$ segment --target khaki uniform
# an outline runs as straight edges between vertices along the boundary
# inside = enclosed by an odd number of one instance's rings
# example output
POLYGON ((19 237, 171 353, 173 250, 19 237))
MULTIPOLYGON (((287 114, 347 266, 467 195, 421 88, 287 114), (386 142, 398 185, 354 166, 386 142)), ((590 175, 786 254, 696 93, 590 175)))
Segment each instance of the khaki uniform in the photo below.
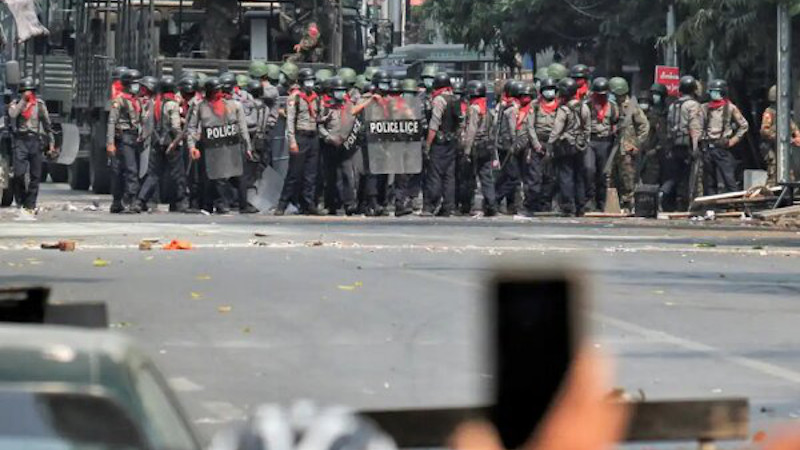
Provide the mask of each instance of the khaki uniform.
MULTIPOLYGON (((767 186, 776 186, 778 181, 777 164, 777 111, 774 106, 770 106, 763 112, 760 133, 762 140, 761 145, 762 151, 762 155, 765 159, 768 177, 767 186)), ((790 126, 791 136, 794 141, 800 139, 800 131, 794 121, 790 121, 790 126)))
POLYGON ((107 145, 116 145, 116 152, 112 159, 112 168, 114 175, 112 179, 112 191, 113 201, 112 210, 116 211, 131 206, 139 190, 139 171, 138 150, 142 134, 141 121, 141 108, 131 100, 121 95, 111 100, 108 122, 107 137, 107 145))
POLYGON ((640 151, 648 139, 650 131, 650 124, 644 112, 634 100, 628 96, 620 106, 620 127, 618 132, 619 146, 614 165, 616 173, 614 178, 620 196, 621 206, 625 208, 632 209, 638 173, 637 167, 640 156, 640 151))
POLYGON ((31 210, 36 208, 38 197, 39 186, 42 176, 43 155, 45 150, 43 144, 47 146, 47 151, 55 143, 50 118, 44 101, 37 98, 34 108, 29 117, 25 118, 23 113, 29 106, 28 102, 24 99, 13 101, 9 106, 8 115, 15 125, 13 129, 14 136, 13 149, 13 172, 12 189, 17 205, 31 210), (29 180, 26 184, 26 175, 29 180))
POLYGON ((585 204, 586 184, 586 174, 584 162, 584 153, 588 147, 591 130, 591 113, 587 103, 574 99, 558 107, 552 131, 548 139, 548 144, 553 146, 554 161, 559 192, 559 202, 562 213, 569 215, 581 215, 585 204))
POLYGON ((660 160, 662 207, 666 211, 687 211, 692 196, 702 191, 702 159, 699 154, 698 142, 702 131, 702 105, 689 95, 684 95, 670 105, 667 114, 667 123, 668 145, 660 160), (698 172, 692 175, 693 170, 698 172))
MULTIPOLYGON (((479 181, 483 197, 483 210, 488 215, 495 215, 497 208, 494 172, 495 164, 499 163, 491 141, 491 115, 489 111, 482 112, 481 107, 476 104, 471 104, 467 110, 463 143, 462 145, 464 153, 473 163, 473 180, 476 176, 479 181)), ((473 182, 472 193, 469 198, 474 198, 475 187, 473 182)))
POLYGON ((700 139, 703 153, 703 191, 705 195, 715 195, 720 193, 736 191, 738 187, 735 177, 736 161, 731 153, 732 149, 729 144, 732 139, 739 143, 744 138, 749 128, 749 124, 740 111, 733 103, 728 102, 722 106, 715 108, 708 104, 703 105, 703 131, 700 139), (719 192, 722 185, 723 192, 719 192))
POLYGON ((620 109, 615 102, 607 101, 601 110, 598 104, 589 101, 589 107, 591 111, 591 139, 587 150, 584 155, 584 163, 586 172, 587 204, 587 209, 604 210, 606 199, 607 178, 604 169, 611 154, 620 118, 620 109))
MULTIPOLYGON (((152 111, 153 125, 153 145, 149 158, 147 175, 137 197, 142 207, 146 205, 157 191, 161 183, 161 178, 166 176, 172 181, 175 190, 170 202, 172 211, 179 211, 187 209, 188 205, 184 204, 188 190, 184 158, 178 146, 167 154, 168 146, 182 134, 181 107, 179 101, 164 98, 161 103, 160 111, 152 111)), ((161 200, 167 200, 166 193, 162 193, 161 200)))
POLYGON ((455 207, 456 185, 455 181, 457 144, 457 136, 459 124, 457 112, 453 110, 456 106, 452 94, 444 93, 433 98, 431 105, 431 117, 427 131, 436 133, 436 137, 428 152, 428 165, 425 171, 424 190, 424 211, 432 214, 441 201, 441 209, 440 213, 446 215, 452 213, 455 207))
POLYGON ((302 212, 313 212, 317 211, 316 192, 316 184, 320 153, 317 127, 317 123, 320 106, 318 101, 306 101, 299 90, 295 90, 288 97, 286 110, 287 116, 286 137, 290 147, 296 146, 300 150, 296 153, 290 153, 289 167, 280 198, 278 208, 280 210, 285 209, 290 202, 300 201, 298 206, 302 212))

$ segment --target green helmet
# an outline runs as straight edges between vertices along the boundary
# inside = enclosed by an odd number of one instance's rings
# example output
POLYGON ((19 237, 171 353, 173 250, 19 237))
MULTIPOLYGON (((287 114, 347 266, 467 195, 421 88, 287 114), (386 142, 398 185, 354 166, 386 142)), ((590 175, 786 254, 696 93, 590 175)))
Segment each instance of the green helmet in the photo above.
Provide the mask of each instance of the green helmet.
POLYGON ((252 61, 249 67, 248 73, 251 78, 256 79, 260 79, 266 76, 268 71, 266 62, 255 60, 257 61, 252 61))
POLYGON ((407 78, 402 81, 402 91, 406 93, 416 93, 418 90, 418 84, 416 80, 412 78, 407 78))
POLYGON ((376 67, 367 67, 363 75, 367 81, 371 82, 374 75, 379 69, 376 67))
POLYGON ((421 74, 421 78, 434 78, 439 71, 437 66, 434 64, 429 64, 425 66, 424 67, 421 74))
POLYGON ((343 67, 338 71, 338 75, 346 84, 351 86, 355 83, 357 76, 356 72, 354 69, 347 67, 343 67))
POLYGON ((246 88, 248 84, 251 79, 249 76, 242 74, 238 74, 240 75, 236 75, 236 85, 241 88, 246 88))
POLYGON ((323 84, 329 79, 333 77, 334 75, 333 71, 329 69, 319 69, 315 74, 316 79, 318 83, 323 84))
POLYGON ((559 81, 569 76, 569 70, 563 65, 559 63, 553 63, 547 68, 549 77, 559 81))
POLYGON ((610 79, 608 83, 610 91, 617 96, 621 96, 629 94, 630 91, 628 83, 624 78, 619 77, 615 77, 610 79))
POLYGON ((288 81, 293 83, 297 81, 298 73, 299 75, 299 69, 297 65, 291 62, 286 62, 281 66, 280 71, 286 78, 288 81))
POLYGON ((777 101, 777 87, 778 86, 774 85, 769 89, 768 94, 768 101, 771 103, 776 103, 777 101))
POLYGON ((544 80, 548 78, 551 78, 549 72, 548 68, 544 67, 537 70, 535 74, 534 79, 539 81, 544 80))
POLYGON ((208 78, 207 74, 206 74, 203 72, 198 72, 197 75, 198 86, 204 86, 205 82, 208 78))
POLYGON ((279 82, 280 78, 281 70, 280 66, 273 64, 267 64, 266 67, 267 71, 266 75, 269 81, 275 83, 279 82))
POLYGON ((357 75, 355 83, 355 87, 361 91, 363 91, 369 84, 369 83, 366 79, 365 75, 361 74, 363 75, 357 75))

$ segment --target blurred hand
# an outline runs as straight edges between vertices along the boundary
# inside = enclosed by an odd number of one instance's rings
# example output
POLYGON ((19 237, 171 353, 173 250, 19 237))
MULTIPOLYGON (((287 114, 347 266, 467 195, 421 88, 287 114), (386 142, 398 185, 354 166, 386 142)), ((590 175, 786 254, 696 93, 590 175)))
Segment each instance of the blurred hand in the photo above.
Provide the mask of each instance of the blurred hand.
POLYGON ((299 153, 299 147, 297 143, 290 145, 289 150, 290 153, 294 153, 295 154, 299 153))
MULTIPOLYGON (((530 439, 520 450, 609 450, 623 438, 626 429, 628 416, 627 406, 610 401, 607 396, 612 390, 611 378, 612 372, 609 363, 591 350, 584 349, 577 356, 561 390, 552 407, 530 439)), ((499 435, 491 424, 484 422, 467 422, 458 428, 451 439, 450 446, 454 450, 504 450, 499 435)), ((769 450, 791 450, 787 447, 766 449, 769 450)))
POLYGON ((728 148, 732 148, 736 146, 738 144, 738 140, 737 140, 734 138, 733 138, 729 140, 727 144, 728 148))
POLYGON ((492 168, 495 169, 500 169, 500 161, 496 159, 492 161, 492 168))
POLYGON ((246 157, 249 161, 254 162, 255 160, 255 158, 252 150, 247 150, 246 153, 246 157))
POLYGON ((113 144, 109 144, 107 147, 107 154, 110 156, 114 156, 116 153, 116 146, 113 144))
POLYGON ((199 150, 196 148, 191 148, 190 151, 190 156, 192 160, 198 160, 201 158, 201 154, 199 150))

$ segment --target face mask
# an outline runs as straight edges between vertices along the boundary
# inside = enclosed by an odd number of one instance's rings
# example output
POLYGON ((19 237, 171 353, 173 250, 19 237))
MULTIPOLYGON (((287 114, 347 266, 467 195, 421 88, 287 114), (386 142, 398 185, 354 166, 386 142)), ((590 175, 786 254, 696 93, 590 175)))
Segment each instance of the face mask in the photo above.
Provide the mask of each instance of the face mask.
POLYGON ((547 89, 543 91, 542 90, 542 95, 545 99, 550 100, 552 100, 556 98, 556 90, 552 89, 547 89))
POLYGON ((390 86, 389 83, 379 83, 378 86, 379 90, 382 91, 388 91, 390 86))
POLYGON ((286 83, 286 78, 284 74, 282 72, 279 76, 279 83, 285 85, 286 83))
POLYGON ((718 101, 723 99, 723 96, 721 92, 719 91, 713 90, 715 91, 709 91, 710 98, 715 101, 718 101))
POLYGON ((541 82, 537 80, 534 84, 535 90, 538 92, 540 90, 541 86, 541 82))
POLYGON ((608 100, 611 102, 616 102, 617 100, 616 94, 610 93, 608 95, 608 100))
POLYGON ((431 78, 424 78, 423 80, 425 87, 429 89, 432 88, 433 84, 433 79, 431 78))
POLYGON ((132 83, 130 88, 132 94, 138 94, 140 90, 140 84, 136 83, 132 83))
POLYGON ((641 106, 639 107, 643 110, 641 111, 645 111, 645 112, 649 110, 650 105, 646 104, 648 103, 643 103, 639 105, 641 106))
POLYGON ((312 89, 315 87, 315 83, 314 80, 307 80, 303 82, 303 84, 304 88, 308 89, 312 89))
POLYGON ((403 96, 404 98, 409 100, 417 98, 415 93, 403 93, 403 96))
POLYGON ((345 92, 343 91, 334 91, 334 97, 335 99, 340 101, 344 100, 345 96, 345 92))
POLYGON ((652 100, 654 105, 660 105, 662 101, 662 98, 660 94, 656 94, 652 95, 652 100))

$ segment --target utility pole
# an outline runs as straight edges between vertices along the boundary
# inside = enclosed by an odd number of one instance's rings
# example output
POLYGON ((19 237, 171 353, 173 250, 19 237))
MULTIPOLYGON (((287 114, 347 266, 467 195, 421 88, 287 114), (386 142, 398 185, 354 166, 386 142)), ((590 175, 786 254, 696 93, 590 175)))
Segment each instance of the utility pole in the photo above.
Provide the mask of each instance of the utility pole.
MULTIPOLYGON (((777 125, 777 132, 778 180, 780 184, 785 184, 790 182, 789 154, 791 137, 790 126, 792 88, 791 83, 791 18, 789 14, 788 7, 785 3, 779 2, 777 8, 778 34, 778 53, 778 73, 777 88, 778 92, 777 125)), ((791 203, 792 197, 789 197, 791 203)))
MULTIPOLYGON (((676 14, 674 1, 671 1, 668 7, 666 29, 668 38, 673 39, 676 31, 676 14)), ((675 67, 678 66, 677 47, 677 43, 672 40, 667 46, 666 50, 665 61, 666 65, 675 67)))

